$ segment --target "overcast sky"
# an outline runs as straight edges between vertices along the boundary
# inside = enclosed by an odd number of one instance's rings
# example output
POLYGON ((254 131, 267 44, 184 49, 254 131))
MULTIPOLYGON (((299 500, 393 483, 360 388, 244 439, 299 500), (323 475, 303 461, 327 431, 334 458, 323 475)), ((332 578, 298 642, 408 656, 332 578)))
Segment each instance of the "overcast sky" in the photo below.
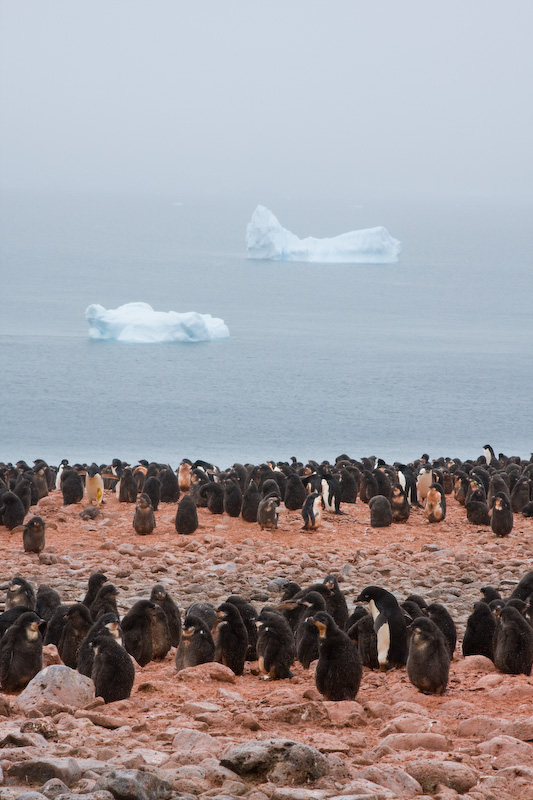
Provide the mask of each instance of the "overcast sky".
POLYGON ((409 188, 426 191, 531 197, 533 174, 533 1, 525 0, 445 0, 326 0, 203 0, 0 0, 1 181, 4 188, 58 189, 187 193, 265 192, 274 186, 282 191, 349 192, 356 186, 391 191, 409 188))

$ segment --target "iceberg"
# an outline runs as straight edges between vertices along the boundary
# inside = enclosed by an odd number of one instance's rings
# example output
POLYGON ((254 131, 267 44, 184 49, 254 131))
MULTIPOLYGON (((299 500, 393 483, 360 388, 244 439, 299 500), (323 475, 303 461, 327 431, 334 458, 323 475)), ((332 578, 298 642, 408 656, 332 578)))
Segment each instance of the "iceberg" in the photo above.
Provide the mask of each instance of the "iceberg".
POLYGON ((179 313, 172 311, 167 312, 155 311, 149 304, 142 302, 132 302, 113 309, 107 309, 98 304, 89 305, 84 313, 89 325, 89 337, 93 339, 133 343, 201 342, 229 337, 229 330, 222 319, 215 318, 208 314, 204 315, 194 312, 179 313))
POLYGON ((275 215, 265 207, 258 204, 246 229, 246 244, 249 258, 266 260, 334 263, 396 263, 401 249, 401 243, 390 236, 387 230, 382 226, 348 232, 332 238, 322 238, 308 237, 301 240, 294 234, 282 227, 275 215))

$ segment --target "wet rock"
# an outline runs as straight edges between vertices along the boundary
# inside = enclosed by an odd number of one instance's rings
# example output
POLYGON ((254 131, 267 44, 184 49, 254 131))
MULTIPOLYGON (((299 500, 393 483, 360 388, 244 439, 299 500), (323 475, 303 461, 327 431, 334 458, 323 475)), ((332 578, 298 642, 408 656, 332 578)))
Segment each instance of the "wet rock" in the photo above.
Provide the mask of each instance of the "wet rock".
POLYGON ((153 774, 133 769, 125 770, 114 770, 98 779, 94 789, 109 791, 116 800, 165 800, 171 797, 172 791, 170 785, 153 774))
POLYGON ((32 784, 43 784, 53 778, 58 778, 70 787, 81 778, 81 770, 76 760, 70 757, 46 758, 27 759, 22 762, 13 764, 8 767, 6 771, 7 777, 11 779, 16 779, 22 782, 32 784))
POLYGON ((432 793, 436 791, 439 784, 451 788, 460 793, 468 792, 478 782, 478 776, 474 770, 460 763, 449 761, 425 760, 420 760, 406 763, 405 769, 421 786, 423 791, 432 793))
POLYGON ((262 741, 248 742, 234 747, 225 753, 219 762, 224 766, 245 777, 252 778, 265 778, 269 781, 276 783, 285 783, 289 785, 315 781, 327 773, 328 767, 326 758, 316 749, 295 741, 284 739, 271 739, 262 741))
POLYGON ((16 700, 16 705, 26 713, 33 709, 52 711, 67 707, 81 708, 95 699, 94 685, 91 679, 64 665, 52 665, 40 671, 28 684, 16 700))

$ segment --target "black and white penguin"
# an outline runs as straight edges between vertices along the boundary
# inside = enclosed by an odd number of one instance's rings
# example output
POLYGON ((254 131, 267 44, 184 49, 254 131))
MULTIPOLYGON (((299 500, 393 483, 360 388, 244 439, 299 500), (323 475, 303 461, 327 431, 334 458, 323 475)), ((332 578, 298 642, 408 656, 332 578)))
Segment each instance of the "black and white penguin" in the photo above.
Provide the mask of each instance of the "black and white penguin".
POLYGON ((222 603, 217 610, 217 616, 214 628, 212 632, 215 645, 215 655, 214 660, 230 668, 237 675, 242 675, 248 647, 248 637, 246 628, 237 607, 229 603, 222 603))
POLYGON ((338 515, 345 513, 340 510, 341 498, 341 488, 340 481, 333 475, 327 474, 322 477, 321 485, 322 503, 325 510, 333 512, 338 515))
POLYGON ((389 499, 382 495, 378 494, 369 499, 368 505, 370 510, 370 526, 376 528, 387 527, 392 524, 392 514, 391 505, 389 499))
POLYGON ((474 604, 474 608, 467 620, 465 632, 462 643, 462 650, 463 656, 482 655, 494 661, 494 653, 493 640, 496 627, 496 620, 487 602, 481 601, 474 604))
POLYGON ((104 491, 104 482, 99 469, 96 465, 91 465, 87 470, 87 474, 85 484, 85 489, 89 502, 99 504, 103 501, 104 491))
POLYGON ((521 674, 530 675, 533 662, 533 630, 527 620, 515 607, 506 606, 500 610, 494 640, 494 664, 500 672, 514 675, 521 674))
POLYGON ((319 657, 316 669, 315 680, 317 689, 326 699, 331 701, 354 700, 359 689, 362 675, 362 663, 357 648, 345 632, 338 627, 331 616, 325 612, 318 612, 312 619, 319 631, 320 642, 319 649, 319 657))
POLYGON ((509 498, 503 492, 499 492, 495 495, 490 512, 490 516, 491 528, 497 537, 504 537, 510 534, 513 527, 513 514, 509 498))
POLYGON ((374 627, 377 637, 378 660, 381 670, 405 665, 408 653, 407 642, 407 629, 404 614, 393 594, 380 587, 374 586, 368 586, 359 595, 355 602, 368 602, 371 614, 374 621, 374 627))
POLYGON ((8 629, 0 641, 0 686, 3 692, 16 692, 22 690, 37 673, 41 671, 43 664, 42 650, 43 646, 42 636, 39 629, 42 621, 33 610, 21 615, 8 629))
POLYGON ((322 496, 317 492, 312 492, 306 499, 301 511, 304 524, 303 523, 302 530, 311 531, 317 530, 320 526, 322 519, 322 496))
POLYGON ((147 494, 141 493, 137 502, 132 525, 138 535, 147 535, 151 534, 156 526, 154 511, 149 497, 147 494))
POLYGON ((432 620, 426 617, 419 617, 413 621, 410 627, 412 634, 410 639, 407 663, 407 675, 412 684, 423 693, 440 695, 444 693, 447 687, 449 677, 450 657, 448 646, 441 630, 432 620))
POLYGON ((165 588, 162 584, 157 584, 152 587, 150 598, 151 602, 161 607, 166 616, 170 635, 171 646, 178 646, 181 636, 181 617, 179 608, 165 588))
POLYGON ((198 517, 196 504, 192 498, 188 495, 184 495, 178 504, 175 522, 175 527, 178 534, 183 535, 190 535, 195 532, 198 527, 198 517))
POLYGON ((91 674, 95 687, 95 695, 102 698, 106 704, 129 698, 134 684, 135 670, 131 657, 123 646, 112 636, 101 633, 92 639, 93 660, 91 674))
POLYGON ((34 516, 25 524, 22 537, 24 551, 38 554, 41 553, 45 546, 45 522, 41 516, 34 516))
POLYGON ((204 619, 194 614, 187 614, 184 620, 181 639, 176 652, 175 661, 177 670, 179 671, 186 668, 209 662, 214 661, 215 651, 215 646, 211 632, 204 619))
POLYGON ((296 657, 294 638, 290 626, 287 621, 281 614, 263 609, 258 616, 256 623, 258 629, 257 652, 259 669, 264 678, 275 680, 294 677, 291 668, 296 657))
POLYGON ((280 504, 280 496, 273 493, 262 499, 259 504, 257 514, 257 521, 260 526, 261 530, 275 530, 278 526, 278 519, 279 515, 278 508, 280 504))

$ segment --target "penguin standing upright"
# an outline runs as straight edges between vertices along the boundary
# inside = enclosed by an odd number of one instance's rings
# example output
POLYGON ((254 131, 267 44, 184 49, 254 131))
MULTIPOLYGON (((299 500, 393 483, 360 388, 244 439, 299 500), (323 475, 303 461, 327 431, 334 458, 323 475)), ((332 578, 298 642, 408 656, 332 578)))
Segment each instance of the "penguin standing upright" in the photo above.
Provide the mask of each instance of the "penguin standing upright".
POLYGON ((290 626, 285 618, 276 612, 263 609, 259 615, 256 622, 258 629, 257 650, 259 669, 263 676, 272 680, 284 679, 294 677, 291 668, 296 657, 294 638, 290 626))
POLYGON ((278 523, 278 507, 280 503, 280 499, 279 495, 272 493, 265 497, 259 502, 257 514, 257 521, 260 526, 261 530, 273 530, 277 529, 278 523))
POLYGON ((15 576, 9 583, 7 589, 7 593, 5 603, 5 609, 8 610, 16 606, 22 606, 30 610, 34 610, 36 604, 35 593, 30 583, 25 579, 19 576, 15 576))
POLYGON ((410 504, 406 492, 400 483, 392 483, 392 493, 390 501, 392 518, 392 522, 401 523, 407 521, 410 515, 410 504))
POLYGON ((414 620, 410 626, 412 634, 409 645, 409 651, 407 661, 407 674, 411 683, 423 693, 440 695, 446 690, 449 676, 450 656, 448 646, 441 630, 432 620, 426 617, 421 617, 414 620))
POLYGON ((82 642, 78 651, 77 670, 82 674, 91 677, 94 655, 93 644, 96 637, 104 634, 114 638, 121 645, 123 645, 122 630, 121 630, 119 617, 115 614, 111 612, 103 615, 92 625, 82 642))
POLYGON ((184 497, 179 501, 175 521, 175 527, 178 534, 183 535, 189 535, 195 532, 198 527, 198 517, 196 504, 192 498, 188 495, 184 495, 184 497))
POLYGON ((233 473, 231 473, 229 479, 227 480, 224 488, 223 503, 224 512, 230 516, 235 518, 240 517, 242 505, 242 492, 239 485, 237 476, 233 473))
POLYGON ((513 514, 509 498, 502 492, 498 492, 495 496, 489 513, 492 531, 499 537, 504 537, 510 534, 513 527, 513 514))
POLYGON ((313 531, 319 529, 322 519, 322 498, 319 492, 313 492, 308 495, 302 508, 303 525, 301 530, 313 531))
POLYGON ((118 615, 118 610, 116 600, 118 592, 114 585, 106 583, 99 589, 95 598, 90 607, 90 612, 93 620, 95 621, 104 614, 110 613, 114 613, 118 615))
POLYGON ((82 603, 90 608, 96 597, 100 589, 107 580, 106 575, 100 572, 96 572, 91 574, 88 580, 88 588, 82 603))
POLYGON ((136 507, 132 525, 138 535, 147 535, 151 534, 156 526, 154 511, 149 496, 146 494, 140 494, 136 507))
POLYGON ((533 663, 533 629, 523 615, 515 608, 511 606, 506 606, 501 609, 496 627, 494 646, 494 664, 500 672, 514 675, 521 674, 530 675, 533 663))
POLYGON ((33 610, 21 614, 18 618, 8 629, 0 641, 0 686, 3 692, 16 692, 24 688, 29 682, 42 668, 43 661, 42 656, 43 641, 39 628, 42 621, 33 610))
POLYGON ((85 485, 85 491, 90 502, 98 504, 102 503, 104 492, 104 482, 98 467, 96 465, 92 465, 87 469, 87 473, 85 485))
POLYGON ((91 677, 95 686, 95 693, 97 697, 102 697, 105 703, 115 702, 129 698, 133 687, 135 676, 135 669, 131 658, 123 646, 112 636, 100 633, 92 640, 93 658, 91 677))
POLYGON ((293 473, 288 476, 284 499, 285 508, 290 511, 295 511, 301 509, 306 499, 307 493, 299 474, 293 473))
POLYGON ((147 477, 143 484, 142 493, 148 496, 152 505, 154 512, 158 510, 161 496, 161 485, 159 479, 153 475, 148 477, 147 477))
POLYGON ((250 523, 257 522, 258 509, 261 498, 258 487, 255 481, 251 480, 243 495, 241 514, 244 521, 250 523))
POLYGON ((0 519, 2 523, 8 530, 12 530, 16 527, 23 524, 24 519, 26 512, 23 504, 19 497, 14 492, 6 491, 0 496, 0 519))
POLYGON ((70 606, 65 616, 66 619, 59 642, 58 647, 59 656, 65 665, 73 669, 77 667, 79 649, 83 640, 88 633, 93 623, 89 610, 84 604, 78 603, 70 606))
POLYGON ((186 668, 213 661, 215 653, 215 646, 211 632, 208 626, 203 618, 194 614, 186 614, 183 625, 182 634, 176 653, 175 660, 177 670, 179 671, 186 668))
POLYGON ((160 498, 162 503, 178 503, 180 492, 177 475, 170 467, 168 467, 160 471, 159 478, 161 485, 161 493, 160 498))
POLYGON ((310 618, 318 629, 320 638, 319 655, 315 676, 317 690, 328 700, 332 701, 353 700, 358 692, 362 675, 362 665, 357 648, 345 632, 340 630, 330 615, 326 612, 321 611, 310 618))
POLYGON ((296 647, 296 653, 298 660, 305 669, 309 669, 311 662, 319 658, 319 631, 313 620, 314 615, 320 611, 326 611, 326 602, 323 596, 316 592, 312 591, 296 602, 305 609, 297 625, 295 633, 296 647))
POLYGON ((438 627, 441 631, 445 639, 450 655, 451 660, 454 654, 457 638, 457 633, 455 624, 451 616, 447 610, 442 604, 436 603, 431 603, 427 608, 427 615, 438 627))
POLYGON ((338 579, 331 574, 326 576, 323 583, 329 591, 329 595, 326 598, 326 609, 340 628, 344 630, 349 616, 348 609, 345 597, 339 586, 338 579))
POLYGON ((150 598, 151 602, 161 607, 166 616, 170 635, 171 646, 178 646, 181 636, 181 618, 179 608, 162 584, 157 584, 152 587, 150 598))
POLYGON ((374 627, 377 637, 378 660, 381 671, 391 667, 405 666, 408 653, 407 642, 407 629, 404 614, 393 594, 380 587, 374 586, 368 586, 359 595, 355 602, 368 602, 374 622, 374 627))
POLYGON ((83 482, 79 474, 72 468, 65 468, 62 473, 61 478, 61 489, 63 497, 63 506, 80 503, 83 498, 84 492, 83 482))
POLYGON ((124 640, 124 646, 137 662, 142 667, 152 660, 153 654, 152 621, 154 613, 155 604, 148 600, 138 600, 130 609, 123 618, 121 624, 124 640))
POLYGON ((230 668, 237 675, 243 674, 248 644, 248 635, 242 618, 236 606, 226 602, 221 604, 217 610, 217 617, 213 631, 213 637, 215 644, 215 655, 214 660, 230 668))
POLYGON ((494 651, 493 642, 496 626, 496 620, 489 607, 488 603, 481 601, 474 604, 474 609, 468 618, 462 644, 462 650, 463 656, 478 655, 482 655, 494 661, 494 651))
POLYGON ((432 483, 429 488, 426 495, 426 503, 424 509, 424 514, 429 523, 437 523, 443 521, 446 515, 446 502, 443 488, 437 483, 432 483))
POLYGON ((24 552, 41 553, 45 546, 45 522, 41 516, 33 516, 26 524, 22 535, 23 543, 24 552))
POLYGON ((382 495, 375 495, 369 499, 368 505, 370 510, 370 525, 373 527, 389 527, 392 523, 392 514, 391 505, 389 499, 382 495))

